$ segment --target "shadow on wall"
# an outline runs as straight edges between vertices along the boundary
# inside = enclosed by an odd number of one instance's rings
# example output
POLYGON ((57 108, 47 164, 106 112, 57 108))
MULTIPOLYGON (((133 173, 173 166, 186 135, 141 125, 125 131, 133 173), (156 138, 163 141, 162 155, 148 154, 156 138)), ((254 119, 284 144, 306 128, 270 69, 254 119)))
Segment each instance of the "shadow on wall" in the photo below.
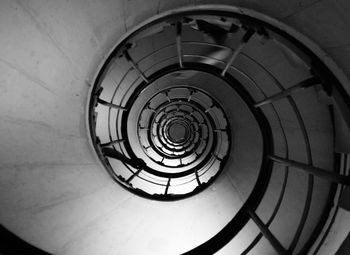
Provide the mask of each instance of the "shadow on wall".
POLYGON ((49 253, 47 253, 27 243, 9 231, 4 227, 0 224, 0 255, 8 255, 23 254, 23 252, 28 255, 49 255, 49 253))

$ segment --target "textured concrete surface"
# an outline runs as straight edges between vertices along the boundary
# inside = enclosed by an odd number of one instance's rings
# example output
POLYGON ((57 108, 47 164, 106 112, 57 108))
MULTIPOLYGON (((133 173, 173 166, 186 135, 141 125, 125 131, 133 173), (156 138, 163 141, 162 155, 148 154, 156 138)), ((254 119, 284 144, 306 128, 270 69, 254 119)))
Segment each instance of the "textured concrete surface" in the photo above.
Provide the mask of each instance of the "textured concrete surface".
MULTIPOLYGON (((224 226, 243 202, 236 189, 243 189, 245 185, 234 177, 235 173, 230 174, 232 178, 220 178, 212 188, 193 198, 171 204, 148 201, 132 195, 114 183, 98 162, 87 140, 85 108, 88 91, 98 66, 119 37, 135 25, 153 15, 177 7, 214 2, 202 0, 185 1, 155 0, 150 1, 132 0, 119 1, 109 0, 94 1, 76 0, 72 1, 2 0, 0 6, 0 142, 0 222, 23 239, 43 249, 56 254, 138 254, 141 249, 143 254, 178 254, 206 240, 224 226)), ((350 2, 345 0, 281 1, 266 2, 250 0, 246 1, 215 1, 254 9, 281 20, 312 39, 328 53, 349 77, 350 40, 349 19, 350 2)), ((329 143, 329 127, 320 128, 318 123, 323 122, 319 109, 308 108, 301 95, 299 101, 308 111, 302 113, 312 121, 306 127, 312 131, 311 143, 317 153, 318 143, 329 143)), ((285 227, 295 229, 295 224, 284 219, 296 217, 291 208, 300 212, 305 190, 296 191, 301 195, 296 197, 293 187, 289 187, 286 196, 290 196, 290 204, 282 207, 280 222, 285 222, 285 227)), ((219 253, 232 255, 232 249, 244 248, 251 233, 258 233, 256 226, 250 223, 245 231, 219 253)), ((264 201, 259 209, 260 216, 265 220, 270 204, 276 201, 275 189, 280 188, 282 176, 278 171, 269 191, 271 201, 264 201)), ((285 117, 290 124, 288 133, 296 157, 302 159, 304 151, 298 150, 300 138, 295 134, 293 121, 285 117)), ((315 157, 318 166, 328 168, 332 163, 327 158, 329 151, 320 151, 315 157)), ((283 236, 282 242, 287 242, 290 233, 283 235, 280 225, 272 225, 272 232, 283 236)), ((272 250, 266 242, 258 246, 259 254, 271 254, 272 250)), ((292 181, 296 183, 305 181, 301 173, 295 172, 292 181)), ((322 197, 323 193, 319 190, 313 196, 322 197)), ((289 111, 281 104, 280 111, 289 111)), ((318 210, 317 204, 312 210, 318 210)))

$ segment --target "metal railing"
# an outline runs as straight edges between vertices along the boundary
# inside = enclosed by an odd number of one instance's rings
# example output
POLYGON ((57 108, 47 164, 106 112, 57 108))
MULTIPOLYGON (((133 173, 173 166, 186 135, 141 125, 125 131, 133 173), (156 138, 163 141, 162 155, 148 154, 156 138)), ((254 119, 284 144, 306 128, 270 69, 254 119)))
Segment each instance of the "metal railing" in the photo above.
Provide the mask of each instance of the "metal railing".
MULTIPOLYGON (((186 75, 189 71, 209 74, 224 82, 242 98, 257 122, 263 142, 261 167, 254 188, 242 207, 219 233, 207 241, 184 254, 209 254, 217 252, 240 232, 249 220, 253 221, 261 231, 241 254, 248 254, 264 236, 279 254, 305 254, 320 231, 317 226, 302 247, 296 250, 309 216, 315 188, 315 178, 321 178, 332 183, 327 204, 334 198, 334 189, 338 184, 350 185, 350 177, 339 171, 337 154, 334 154, 334 169, 324 169, 315 165, 308 129, 296 98, 303 93, 316 93, 315 88, 324 92, 343 108, 349 108, 350 100, 341 83, 313 52, 288 33, 266 22, 246 15, 228 11, 209 9, 194 10, 175 12, 152 21, 132 33, 118 45, 102 69, 95 83, 90 108, 90 118, 91 134, 96 146, 96 150, 112 177, 129 190, 150 199, 173 200, 195 194, 210 185, 224 168, 230 149, 230 135, 230 126, 220 101, 201 89, 187 85, 169 85, 165 88, 157 89, 157 82, 171 75, 186 75), (289 176, 294 171, 305 171, 307 182, 305 201, 295 233, 287 246, 282 244, 269 228, 274 221, 284 199, 289 176), (296 55, 299 61, 303 63, 303 78, 291 85, 286 85, 260 62, 243 51, 251 41, 269 41, 277 48, 283 45, 296 55), (297 160, 291 157, 290 142, 286 134, 283 117, 279 111, 280 101, 294 114, 303 143, 299 147, 305 151, 305 161, 297 160), (258 216, 257 209, 264 197, 273 171, 278 171, 283 166, 283 179, 276 204, 266 222, 258 216), (269 91, 262 86, 242 68, 235 64, 241 57, 271 80, 269 91), (173 36, 173 42, 151 46, 149 52, 137 53, 146 38, 158 38, 159 33, 173 36), (233 34, 242 36, 236 45, 228 45, 224 42, 233 34), (191 31, 202 35, 204 39, 196 41, 185 39, 191 31), (164 26, 163 32, 153 33, 152 26, 161 22, 164 26), (175 126, 181 129, 178 137, 169 131, 175 126), (138 139, 131 140, 130 135, 133 124, 138 139), (274 140, 274 132, 280 129, 281 141, 274 140), (120 80, 116 83, 111 77, 110 72, 116 72, 120 80), (242 84, 235 76, 243 77, 247 84, 242 84), (277 142, 284 151, 275 151, 277 142), (111 165, 112 159, 123 163, 111 165), (139 32, 143 32, 144 36, 138 37, 139 32), (272 125, 273 120, 277 124, 277 128, 272 125), (169 96, 176 91, 177 95, 169 96), (215 167, 215 171, 209 171, 215 167)), ((327 215, 328 207, 322 215, 327 215)))

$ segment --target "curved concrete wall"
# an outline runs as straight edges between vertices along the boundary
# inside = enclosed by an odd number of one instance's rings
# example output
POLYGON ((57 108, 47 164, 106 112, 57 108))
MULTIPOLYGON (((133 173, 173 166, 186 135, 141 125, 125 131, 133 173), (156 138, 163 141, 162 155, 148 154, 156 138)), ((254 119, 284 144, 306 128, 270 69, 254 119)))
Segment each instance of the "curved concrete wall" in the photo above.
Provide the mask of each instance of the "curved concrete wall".
MULTIPOLYGON (((0 222, 23 239, 43 249, 56 254, 125 254, 125 250, 138 244, 131 243, 133 231, 142 231, 146 236, 148 229, 141 224, 146 220, 139 214, 132 214, 140 204, 146 209, 158 208, 160 213, 172 209, 167 205, 161 206, 149 201, 144 201, 125 191, 113 182, 97 160, 88 142, 86 124, 86 99, 97 68, 115 42, 130 28, 149 17, 166 10, 181 6, 209 3, 223 3, 245 7, 265 13, 281 20, 312 39, 325 50, 350 78, 349 60, 350 56, 350 20, 347 15, 350 10, 350 3, 346 1, 317 0, 293 1, 194 1, 129 0, 121 1, 107 0, 95 1, 76 0, 72 1, 4 0, 0 4, 0 79, 0 199, 1 203, 0 222), (134 218, 125 224, 131 231, 119 231, 110 223, 127 217, 134 218)), ((164 246, 172 245, 159 239, 140 245, 148 248, 149 254, 161 252, 164 246)), ((198 206, 205 206, 205 201, 195 200, 198 206)), ((218 208, 216 212, 228 209, 218 208)))

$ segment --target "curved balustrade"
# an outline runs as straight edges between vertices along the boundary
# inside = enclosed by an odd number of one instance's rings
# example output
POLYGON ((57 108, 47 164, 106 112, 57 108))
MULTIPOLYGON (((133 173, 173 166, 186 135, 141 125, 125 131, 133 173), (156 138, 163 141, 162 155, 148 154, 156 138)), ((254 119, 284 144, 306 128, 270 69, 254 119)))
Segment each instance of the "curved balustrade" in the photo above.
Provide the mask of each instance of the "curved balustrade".
POLYGON ((209 240, 184 254, 205 254, 217 252, 234 239, 250 220, 255 223, 260 233, 252 238, 250 244, 241 254, 248 254, 265 237, 278 254, 304 254, 319 232, 319 227, 310 221, 310 210, 321 220, 330 208, 316 213, 312 207, 318 189, 325 189, 324 194, 328 194, 320 203, 328 204, 334 195, 334 187, 338 184, 350 185, 350 178, 337 168, 339 158, 332 150, 333 138, 328 137, 322 148, 315 148, 313 128, 316 124, 306 118, 315 112, 327 116, 322 118, 328 130, 331 125, 333 108, 318 102, 317 97, 321 92, 334 99, 335 104, 348 107, 350 101, 340 82, 313 52, 290 34, 269 23, 247 15, 217 8, 210 7, 172 13, 153 20, 132 32, 117 45, 100 72, 93 89, 90 106, 90 128, 96 150, 110 175, 128 190, 144 197, 160 200, 174 200, 193 195, 205 189, 219 176, 227 171, 225 162, 234 155, 235 126, 226 112, 234 110, 235 101, 224 100, 225 89, 232 90, 244 103, 247 110, 254 119, 258 131, 257 135, 262 142, 258 174, 252 188, 243 205, 222 230, 209 240), (304 177, 305 191, 302 209, 291 235, 281 241, 278 235, 269 228, 274 224, 288 193, 288 184, 295 182, 292 176, 296 171, 305 171, 304 177), (274 206, 263 217, 259 216, 259 209, 268 199, 267 194, 277 170, 283 172, 274 206), (319 158, 317 150, 329 157, 326 164, 319 158), (329 181, 326 187, 318 178, 329 181), (306 225, 315 231, 305 232, 306 225), (275 60, 267 54, 274 54, 275 60), (336 166, 331 169, 322 166, 336 166))

